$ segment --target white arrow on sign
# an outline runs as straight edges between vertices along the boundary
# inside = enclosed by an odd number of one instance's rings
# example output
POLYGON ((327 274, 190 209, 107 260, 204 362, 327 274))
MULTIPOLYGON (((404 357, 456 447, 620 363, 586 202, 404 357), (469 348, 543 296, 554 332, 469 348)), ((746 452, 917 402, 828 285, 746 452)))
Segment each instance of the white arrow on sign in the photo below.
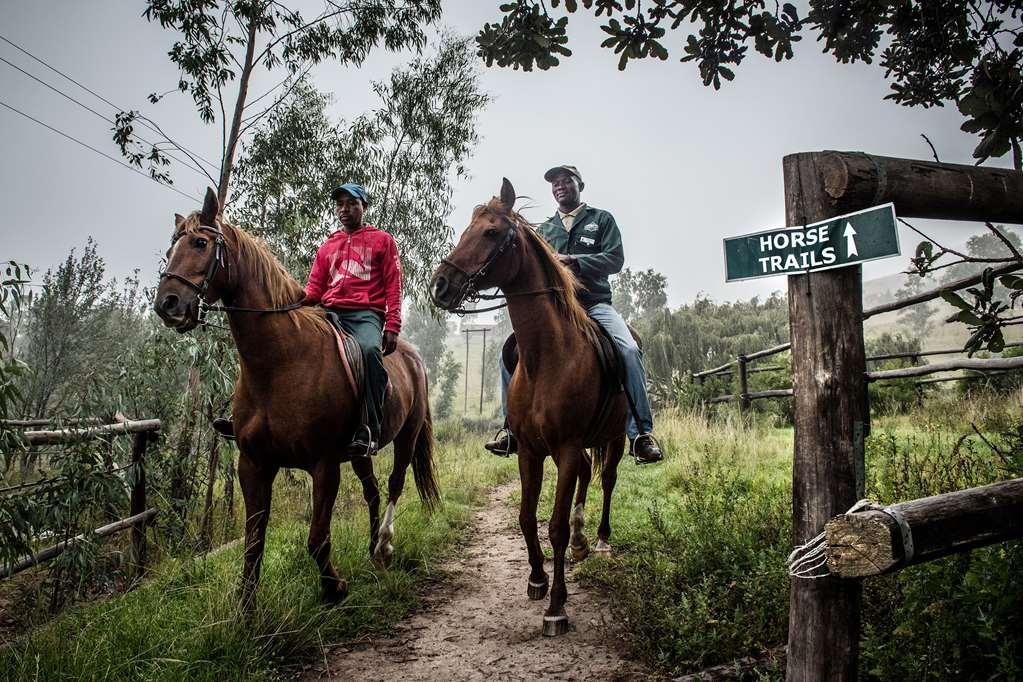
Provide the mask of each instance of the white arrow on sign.
POLYGON ((843 235, 847 241, 847 257, 858 256, 858 252, 854 237, 857 234, 850 221, 848 223, 843 235))

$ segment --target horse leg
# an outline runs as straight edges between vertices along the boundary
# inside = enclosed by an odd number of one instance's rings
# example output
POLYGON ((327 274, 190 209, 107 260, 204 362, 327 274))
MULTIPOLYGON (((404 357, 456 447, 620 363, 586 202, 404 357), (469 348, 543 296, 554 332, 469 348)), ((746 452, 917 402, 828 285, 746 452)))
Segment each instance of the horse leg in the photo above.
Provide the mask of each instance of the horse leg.
POLYGON ((324 600, 331 603, 338 603, 346 597, 348 590, 346 581, 339 577, 331 563, 330 526, 340 478, 340 465, 335 461, 329 461, 325 458, 321 460, 313 470, 313 498, 312 519, 308 539, 308 550, 318 566, 324 600))
POLYGON ((543 636, 555 636, 563 634, 568 631, 568 618, 564 608, 567 597, 567 588, 565 582, 565 556, 569 541, 571 506, 576 487, 581 461, 584 457, 582 449, 564 449, 559 453, 557 486, 555 496, 554 508, 549 526, 549 535, 553 547, 554 561, 554 577, 549 606, 543 617, 543 636))
POLYGON ((390 565, 393 555, 394 521, 396 504, 403 491, 406 479, 407 470, 411 463, 416 441, 419 436, 419 430, 402 430, 394 440, 393 449, 393 468, 388 480, 388 500, 383 519, 380 526, 379 537, 373 551, 373 559, 376 564, 385 568, 390 565))
POLYGON ((261 467, 243 453, 239 459, 237 476, 243 496, 246 510, 244 559, 240 593, 241 610, 250 613, 254 605, 254 592, 259 579, 264 549, 266 528, 269 519, 273 482, 277 473, 277 468, 261 467))
POLYGON ((611 533, 610 516, 612 495, 617 479, 617 471, 619 463, 624 455, 625 445, 625 436, 619 436, 606 445, 602 471, 603 506, 602 507, 601 520, 598 530, 598 539, 594 550, 598 555, 609 556, 612 549, 609 541, 611 533))
POLYGON ((353 469, 362 484, 364 500, 367 504, 369 516, 370 530, 369 552, 371 559, 376 560, 374 552, 377 546, 380 528, 379 513, 379 493, 378 482, 374 472, 372 460, 367 457, 358 457, 351 460, 353 469))
POLYGON ((527 585, 527 596, 532 600, 540 600, 546 596, 549 588, 548 576, 543 567, 544 558, 538 535, 537 520, 537 508, 541 489, 543 473, 543 459, 534 455, 525 448, 521 448, 518 457, 522 495, 520 505, 519 524, 525 540, 531 569, 527 585))
POLYGON ((589 553, 589 543, 583 532, 585 521, 585 506, 588 489, 592 474, 592 467, 589 453, 585 453, 580 463, 575 501, 571 517, 570 546, 572 553, 572 559, 577 562, 585 559, 589 553))

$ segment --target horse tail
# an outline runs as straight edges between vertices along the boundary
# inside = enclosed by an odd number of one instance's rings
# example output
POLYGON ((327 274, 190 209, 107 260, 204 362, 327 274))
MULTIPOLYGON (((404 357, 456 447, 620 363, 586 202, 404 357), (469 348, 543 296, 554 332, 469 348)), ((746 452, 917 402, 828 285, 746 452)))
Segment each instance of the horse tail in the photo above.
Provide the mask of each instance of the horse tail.
POLYGON ((433 445, 434 441, 431 416, 428 407, 425 418, 417 436, 413 449, 412 465, 414 480, 421 499, 428 510, 432 510, 440 500, 440 493, 438 483, 436 479, 433 455, 433 445))

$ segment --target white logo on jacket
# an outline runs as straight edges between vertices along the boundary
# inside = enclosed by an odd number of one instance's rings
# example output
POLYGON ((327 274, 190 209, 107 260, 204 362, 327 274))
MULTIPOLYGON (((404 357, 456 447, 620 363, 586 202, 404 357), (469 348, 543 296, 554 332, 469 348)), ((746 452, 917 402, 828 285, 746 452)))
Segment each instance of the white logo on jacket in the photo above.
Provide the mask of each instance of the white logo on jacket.
POLYGON ((598 223, 592 222, 584 226, 583 229, 588 232, 596 232, 599 228, 598 223))
POLYGON ((580 239, 580 243, 587 245, 592 245, 595 243, 595 239, 588 237, 581 237, 580 239))
POLYGON ((334 286, 340 281, 349 277, 353 277, 368 282, 372 276, 372 248, 364 245, 358 245, 345 250, 347 257, 338 264, 338 260, 341 255, 340 251, 335 253, 331 256, 330 275, 331 273, 330 286, 334 286))

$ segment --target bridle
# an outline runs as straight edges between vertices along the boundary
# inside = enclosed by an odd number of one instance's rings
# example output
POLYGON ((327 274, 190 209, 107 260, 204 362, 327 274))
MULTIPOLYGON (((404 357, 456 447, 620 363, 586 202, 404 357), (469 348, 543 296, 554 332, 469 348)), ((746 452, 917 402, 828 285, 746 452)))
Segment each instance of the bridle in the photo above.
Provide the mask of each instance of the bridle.
POLYGON ((457 307, 448 311, 457 315, 466 315, 492 311, 507 307, 507 299, 511 297, 521 297, 543 295, 562 291, 561 287, 547 287, 533 291, 495 294, 484 294, 479 292, 478 283, 487 273, 490 267, 508 250, 517 248, 519 244, 516 233, 515 225, 511 220, 504 218, 508 223, 508 229, 506 235, 492 251, 482 265, 473 273, 467 272, 447 258, 442 259, 441 263, 456 271, 463 276, 464 282, 458 292, 461 304, 457 307), (481 300, 503 300, 502 303, 488 307, 467 309, 466 304, 474 304, 481 300))
MULTIPOLYGON (((212 255, 208 263, 201 284, 196 284, 186 277, 170 271, 162 271, 159 276, 160 280, 167 279, 172 279, 184 284, 196 293, 199 304, 198 322, 203 325, 208 324, 205 319, 207 311, 259 313, 286 312, 301 307, 301 301, 279 308, 263 309, 224 305, 211 305, 205 298, 212 280, 222 268, 226 270, 228 266, 226 241, 223 231, 217 227, 201 225, 196 229, 213 235, 214 246, 212 255)), ((182 232, 172 240, 172 245, 186 234, 182 232)))

